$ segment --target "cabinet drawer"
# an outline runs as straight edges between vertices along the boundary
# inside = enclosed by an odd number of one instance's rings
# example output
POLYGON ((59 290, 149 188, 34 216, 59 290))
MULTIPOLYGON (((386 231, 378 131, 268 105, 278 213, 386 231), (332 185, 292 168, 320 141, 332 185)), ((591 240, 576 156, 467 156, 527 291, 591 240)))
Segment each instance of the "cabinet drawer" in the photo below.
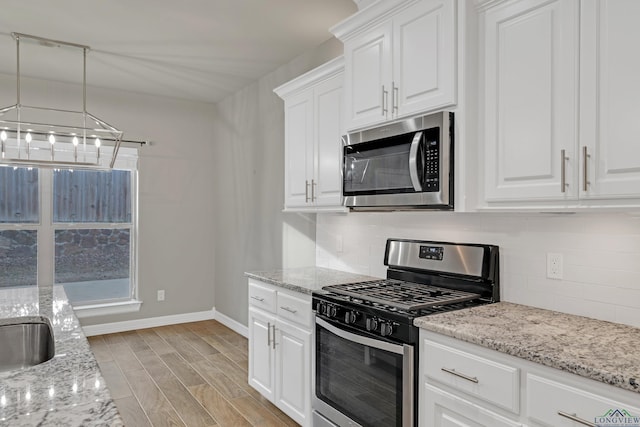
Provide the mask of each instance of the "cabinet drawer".
POLYGON ((279 292, 277 296, 277 315, 282 318, 295 322, 308 328, 310 328, 312 323, 312 314, 311 301, 287 294, 279 292))
POLYGON ((514 413, 519 413, 519 369, 514 367, 502 364, 434 342, 424 339, 421 357, 424 361, 424 371, 427 378, 449 386, 514 413))
POLYGON ((420 421, 420 427, 452 427, 456 426, 463 427, 522 427, 521 423, 506 418, 493 412, 472 403, 429 384, 424 384, 423 391, 422 405, 419 413, 420 421))
POLYGON ((249 289, 248 293, 249 297, 249 304, 253 306, 261 308, 272 312, 276 312, 276 291, 268 287, 263 286, 253 281, 249 281, 249 289))
POLYGON ((582 390, 535 375, 529 374, 527 378, 527 410, 529 419, 550 427, 573 427, 579 425, 588 425, 592 423, 596 425, 603 425, 614 421, 603 419, 597 420, 601 417, 628 416, 624 413, 629 413, 636 424, 640 421, 640 409, 582 390))

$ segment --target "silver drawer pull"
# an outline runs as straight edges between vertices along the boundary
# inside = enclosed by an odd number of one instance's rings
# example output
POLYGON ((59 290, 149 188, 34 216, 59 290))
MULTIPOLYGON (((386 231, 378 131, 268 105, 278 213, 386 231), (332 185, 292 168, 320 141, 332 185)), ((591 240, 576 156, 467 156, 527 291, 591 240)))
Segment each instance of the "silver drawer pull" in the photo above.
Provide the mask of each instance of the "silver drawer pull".
POLYGON ((471 377, 464 374, 458 372, 452 369, 449 369, 442 367, 441 370, 448 373, 474 383, 479 383, 479 380, 475 377, 471 377))
POLYGON ((284 310, 293 314, 297 313, 297 310, 293 309, 290 308, 285 306, 281 306, 280 308, 284 310))
POLYGON ((558 415, 566 418, 583 425, 593 427, 598 427, 593 423, 578 417, 574 414, 569 414, 567 413, 562 411, 558 411, 557 413, 558 415))
POLYGON ((259 297, 255 296, 251 296, 251 298, 260 302, 263 302, 264 300, 264 298, 259 297))

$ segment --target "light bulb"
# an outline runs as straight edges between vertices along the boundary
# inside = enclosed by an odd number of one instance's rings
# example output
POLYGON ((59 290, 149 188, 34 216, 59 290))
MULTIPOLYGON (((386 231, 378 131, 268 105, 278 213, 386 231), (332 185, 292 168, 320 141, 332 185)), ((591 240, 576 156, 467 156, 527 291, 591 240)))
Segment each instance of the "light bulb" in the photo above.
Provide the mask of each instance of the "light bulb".
POLYGON ((96 138, 95 141, 95 146, 98 148, 100 148, 101 144, 101 142, 99 138, 96 138))
POLYGON ((32 137, 30 133, 28 132, 25 137, 25 141, 28 143, 30 143, 32 141, 32 137))
POLYGON ((7 135, 7 134, 3 129, 0 133, 0 139, 3 143, 4 142, 6 141, 8 136, 7 135))
POLYGON ((72 140, 72 144, 76 147, 78 146, 79 141, 77 137, 75 135, 72 140))
POLYGON ((48 138, 48 142, 49 141, 51 145, 55 144, 56 140, 55 141, 55 136, 52 134, 50 134, 48 138))

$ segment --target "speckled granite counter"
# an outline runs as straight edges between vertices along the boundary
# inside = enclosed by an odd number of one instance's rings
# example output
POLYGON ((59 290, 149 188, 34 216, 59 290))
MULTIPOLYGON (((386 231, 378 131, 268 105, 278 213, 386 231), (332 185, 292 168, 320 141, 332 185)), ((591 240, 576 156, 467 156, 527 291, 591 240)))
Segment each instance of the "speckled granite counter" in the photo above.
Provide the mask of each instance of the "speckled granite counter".
POLYGON ((418 327, 479 345, 511 355, 615 386, 640 393, 640 354, 637 350, 640 345, 640 329, 629 326, 510 303, 502 302, 493 304, 418 318, 414 323, 418 327))
POLYGON ((314 291, 320 290, 323 286, 372 280, 377 280, 374 277, 345 272, 331 269, 316 267, 306 267, 304 268, 297 268, 280 270, 247 272, 244 274, 248 277, 298 292, 310 294, 314 291))
POLYGON ((0 289, 0 318, 41 315, 49 318, 54 328, 55 354, 53 359, 32 367, 4 372, 0 372, 0 426, 110 426, 123 426, 122 421, 103 379, 85 336, 61 286, 52 287, 31 287, 8 289, 0 289))

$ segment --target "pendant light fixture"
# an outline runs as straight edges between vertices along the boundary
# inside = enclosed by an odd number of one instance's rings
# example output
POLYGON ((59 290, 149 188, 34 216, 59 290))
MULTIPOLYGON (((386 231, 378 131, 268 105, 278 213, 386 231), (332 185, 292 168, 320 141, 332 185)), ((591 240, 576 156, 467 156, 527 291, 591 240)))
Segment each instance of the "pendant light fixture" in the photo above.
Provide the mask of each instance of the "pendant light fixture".
POLYGON ((0 109, 0 165, 54 168, 87 169, 108 169, 113 168, 122 140, 123 132, 88 112, 86 102, 86 60, 89 46, 65 42, 13 32, 12 36, 16 43, 17 64, 16 77, 16 104, 0 109), (82 80, 82 109, 78 111, 53 108, 23 105, 21 95, 21 62, 20 51, 21 41, 31 41, 47 47, 64 47, 82 50, 83 59, 82 80))

